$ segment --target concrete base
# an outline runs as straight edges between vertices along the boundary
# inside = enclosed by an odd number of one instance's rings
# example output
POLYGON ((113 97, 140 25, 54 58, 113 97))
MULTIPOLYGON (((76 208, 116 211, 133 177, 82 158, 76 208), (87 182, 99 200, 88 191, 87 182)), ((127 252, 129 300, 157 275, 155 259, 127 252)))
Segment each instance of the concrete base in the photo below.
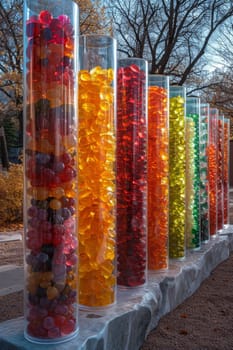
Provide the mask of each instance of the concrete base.
MULTIPOLYGON (((169 268, 166 272, 160 273, 149 273, 147 286, 143 288, 123 291, 119 289, 116 305, 101 312, 92 312, 80 311, 80 327, 79 334, 72 340, 68 343, 64 343, 57 345, 46 345, 47 350, 128 350, 136 350, 140 348, 149 332, 156 327, 160 318, 164 315, 172 310, 195 292, 203 281, 208 277, 213 269, 220 263, 228 258, 230 253, 233 249, 233 224, 224 229, 220 235, 203 245, 199 251, 192 252, 188 252, 185 261, 171 261, 169 268)), ((0 324, 0 350, 40 350, 45 346, 30 343, 24 339, 23 332, 23 317, 7 321, 0 324)))

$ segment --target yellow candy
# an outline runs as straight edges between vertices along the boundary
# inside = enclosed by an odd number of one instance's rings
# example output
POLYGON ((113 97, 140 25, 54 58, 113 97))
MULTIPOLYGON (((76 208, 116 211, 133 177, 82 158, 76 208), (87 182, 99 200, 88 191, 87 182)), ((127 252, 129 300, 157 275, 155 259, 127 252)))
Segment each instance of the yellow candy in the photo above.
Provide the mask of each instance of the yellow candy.
POLYGON ((185 130, 184 99, 180 96, 170 98, 170 119, 169 142, 169 168, 170 172, 169 176, 170 180, 169 185, 169 253, 170 258, 184 258, 185 254, 185 130))
POLYGON ((79 79, 82 81, 90 81, 91 79, 89 72, 90 71, 84 70, 83 70, 79 72, 79 79))

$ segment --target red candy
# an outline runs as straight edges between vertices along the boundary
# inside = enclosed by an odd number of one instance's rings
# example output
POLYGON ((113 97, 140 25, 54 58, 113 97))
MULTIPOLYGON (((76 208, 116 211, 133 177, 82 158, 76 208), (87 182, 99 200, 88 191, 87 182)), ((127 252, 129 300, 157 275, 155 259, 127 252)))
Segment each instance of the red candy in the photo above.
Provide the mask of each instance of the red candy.
POLYGON ((59 16, 58 15, 58 19, 62 25, 64 25, 70 23, 70 20, 68 16, 64 14, 59 16))
POLYGON ((52 20, 52 16, 50 12, 46 10, 42 11, 41 11, 39 15, 39 21, 43 24, 48 25, 50 24, 52 20))
POLYGON ((54 317, 55 323, 60 329, 64 323, 66 319, 65 317, 61 315, 58 315, 54 317))
POLYGON ((71 319, 69 320, 67 320, 63 323, 61 328, 63 333, 66 334, 68 334, 74 331, 75 325, 75 321, 71 319))
POLYGON ((126 67, 119 68, 118 73, 118 101, 117 124, 117 244, 118 258, 117 262, 118 272, 118 284, 127 287, 133 287, 143 285, 146 281, 146 228, 146 142, 147 138, 145 102, 146 94, 146 80, 145 73, 137 65, 133 64, 126 67))

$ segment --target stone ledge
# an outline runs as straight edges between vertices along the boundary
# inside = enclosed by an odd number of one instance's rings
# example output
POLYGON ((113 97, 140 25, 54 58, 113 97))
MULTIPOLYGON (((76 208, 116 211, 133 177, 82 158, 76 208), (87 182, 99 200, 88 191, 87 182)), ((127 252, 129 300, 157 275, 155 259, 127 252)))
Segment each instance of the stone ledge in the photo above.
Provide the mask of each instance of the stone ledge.
MULTIPOLYGON (((149 332, 156 327, 161 317, 172 310, 195 292, 198 288, 203 280, 207 278, 215 267, 220 263, 228 258, 230 253, 233 248, 233 225, 231 225, 218 236, 207 244, 203 245, 200 251, 192 252, 188 252, 185 261, 171 261, 169 268, 166 272, 160 273, 149 273, 147 286, 139 289, 125 290, 118 290, 117 304, 114 306, 101 312, 88 312, 80 311, 80 331, 76 338, 66 343, 55 345, 46 345, 47 350, 66 350, 68 345, 69 350, 136 350, 140 348, 149 332)), ((43 346, 30 343, 24 339, 23 332, 23 317, 7 321, 0 324, 0 350, 41 350, 43 346)))

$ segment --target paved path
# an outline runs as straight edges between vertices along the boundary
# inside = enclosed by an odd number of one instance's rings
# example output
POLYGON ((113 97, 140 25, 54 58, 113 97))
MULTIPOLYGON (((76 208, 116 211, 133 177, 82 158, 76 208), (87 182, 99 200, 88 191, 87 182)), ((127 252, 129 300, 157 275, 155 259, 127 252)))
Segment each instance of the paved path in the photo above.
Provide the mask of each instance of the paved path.
POLYGON ((24 270, 22 266, 12 265, 2 265, 4 266, 0 266, 0 296, 4 296, 13 293, 23 290, 24 282, 24 270))
POLYGON ((15 241, 21 241, 22 239, 22 232, 20 231, 14 231, 16 232, 2 233, 0 235, 0 243, 15 241))
POLYGON ((23 256, 23 252, 22 231, 18 231, 14 232, 0 233, 0 296, 3 296, 23 290, 24 279, 23 256))

